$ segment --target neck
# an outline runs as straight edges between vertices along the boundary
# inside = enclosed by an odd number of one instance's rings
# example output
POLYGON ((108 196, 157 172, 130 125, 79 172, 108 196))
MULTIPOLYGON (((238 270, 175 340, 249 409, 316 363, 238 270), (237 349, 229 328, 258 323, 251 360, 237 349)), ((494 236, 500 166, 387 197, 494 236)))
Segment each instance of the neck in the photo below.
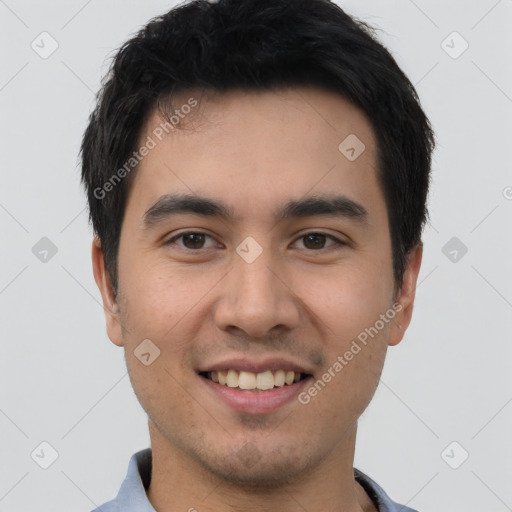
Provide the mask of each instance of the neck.
POLYGON ((263 488, 244 486, 225 480, 203 467, 199 462, 171 444, 150 421, 149 426, 152 450, 152 476, 147 495, 153 507, 160 512, 173 512, 179 510, 194 512, 260 512, 274 510, 290 512, 300 509, 310 512, 338 511, 351 512, 372 512, 376 510, 372 503, 361 486, 355 482, 353 472, 353 462, 357 425, 349 429, 341 442, 333 450, 329 456, 307 474, 279 486, 263 488))

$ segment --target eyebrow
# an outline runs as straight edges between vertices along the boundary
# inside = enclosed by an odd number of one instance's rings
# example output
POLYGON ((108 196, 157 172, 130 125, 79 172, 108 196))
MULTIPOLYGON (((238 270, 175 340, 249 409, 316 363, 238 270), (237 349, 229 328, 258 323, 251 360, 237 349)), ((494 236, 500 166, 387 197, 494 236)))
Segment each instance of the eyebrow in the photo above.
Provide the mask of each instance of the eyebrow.
MULTIPOLYGON (((188 194, 168 194, 159 198, 156 203, 147 210, 143 217, 143 227, 148 230, 163 221, 177 215, 190 213, 201 216, 221 219, 228 222, 233 222, 236 218, 234 210, 231 206, 221 201, 206 197, 188 194)), ((292 218, 302 218, 316 216, 330 216, 350 219, 361 224, 367 223, 368 212, 361 204, 343 195, 331 196, 322 196, 314 195, 295 200, 291 200, 274 212, 274 220, 278 222, 292 218)))

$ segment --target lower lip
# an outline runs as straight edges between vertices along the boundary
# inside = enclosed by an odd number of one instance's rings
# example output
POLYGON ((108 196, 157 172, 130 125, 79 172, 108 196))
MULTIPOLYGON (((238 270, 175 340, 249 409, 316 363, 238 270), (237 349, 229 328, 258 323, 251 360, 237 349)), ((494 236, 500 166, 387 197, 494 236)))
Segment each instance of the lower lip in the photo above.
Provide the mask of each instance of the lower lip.
POLYGON ((261 414, 273 412, 291 401, 299 395, 303 388, 307 386, 311 378, 310 376, 296 383, 279 387, 275 387, 271 390, 265 391, 246 391, 230 387, 216 383, 206 378, 198 376, 212 392, 236 411, 245 413, 256 414, 261 414))

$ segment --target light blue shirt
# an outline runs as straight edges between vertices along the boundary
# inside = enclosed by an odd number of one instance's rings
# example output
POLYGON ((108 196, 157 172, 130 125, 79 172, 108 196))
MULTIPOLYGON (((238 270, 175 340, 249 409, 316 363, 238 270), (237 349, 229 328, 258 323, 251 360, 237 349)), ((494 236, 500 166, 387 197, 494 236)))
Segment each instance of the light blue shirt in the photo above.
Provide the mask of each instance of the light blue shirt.
MULTIPOLYGON (((152 456, 151 449, 147 448, 136 453, 132 456, 129 462, 127 474, 115 499, 104 504, 91 512, 156 512, 149 501, 146 495, 146 490, 149 486, 151 478, 152 462, 152 456)), ((354 468, 354 473, 355 479, 365 490, 374 503, 379 512, 419 512, 410 508, 398 504, 392 501, 382 488, 378 484, 356 468, 354 468)))

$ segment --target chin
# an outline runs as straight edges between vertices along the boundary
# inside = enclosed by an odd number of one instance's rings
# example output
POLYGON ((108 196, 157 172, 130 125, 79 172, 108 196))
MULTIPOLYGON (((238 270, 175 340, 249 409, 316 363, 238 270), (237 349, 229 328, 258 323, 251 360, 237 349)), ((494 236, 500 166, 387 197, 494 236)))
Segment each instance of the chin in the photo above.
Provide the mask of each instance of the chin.
POLYGON ((224 465, 221 467, 209 468, 211 472, 225 481, 247 490, 276 489, 291 483, 295 481, 303 472, 301 469, 297 470, 296 467, 293 471, 287 466, 266 464, 265 467, 249 468, 243 468, 239 465, 235 465, 228 467, 224 465))
POLYGON ((292 482, 311 469, 314 464, 312 460, 306 458, 304 453, 298 455, 298 450, 289 448, 286 453, 279 449, 265 450, 259 449, 250 441, 237 451, 219 457, 214 460, 201 460, 200 462, 205 469, 226 481, 237 486, 255 490, 263 488, 269 489, 277 488, 292 482))

